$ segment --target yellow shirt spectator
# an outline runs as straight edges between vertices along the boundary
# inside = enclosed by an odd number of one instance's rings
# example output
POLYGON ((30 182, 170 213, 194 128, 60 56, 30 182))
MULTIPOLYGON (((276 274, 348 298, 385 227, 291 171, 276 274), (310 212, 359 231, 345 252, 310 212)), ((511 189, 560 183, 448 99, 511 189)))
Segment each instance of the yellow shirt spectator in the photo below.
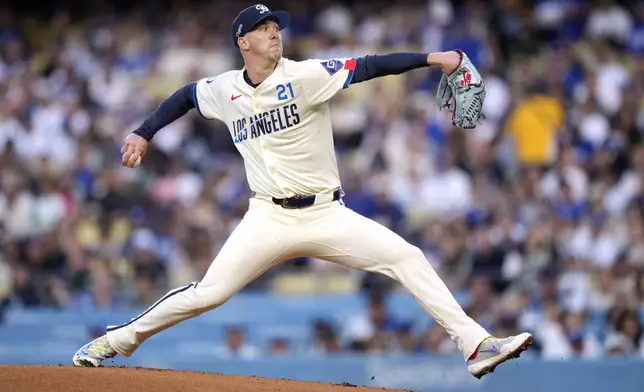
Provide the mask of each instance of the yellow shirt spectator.
POLYGON ((559 99, 544 95, 533 95, 522 102, 512 111, 507 124, 507 130, 516 143, 516 151, 518 160, 523 164, 541 165, 551 163, 555 160, 557 152, 557 133, 564 124, 565 118, 564 109, 559 99))

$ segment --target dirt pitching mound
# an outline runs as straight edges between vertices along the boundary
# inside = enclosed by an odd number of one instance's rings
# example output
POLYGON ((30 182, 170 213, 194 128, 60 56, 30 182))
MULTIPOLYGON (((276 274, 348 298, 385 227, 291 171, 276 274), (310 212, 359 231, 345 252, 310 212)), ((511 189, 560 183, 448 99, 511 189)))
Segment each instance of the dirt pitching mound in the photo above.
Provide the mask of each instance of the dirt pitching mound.
POLYGON ((118 367, 80 368, 68 366, 27 366, 12 365, 8 366, 0 366, 0 390, 8 392, 30 392, 37 391, 60 392, 112 391, 163 392, 194 392, 209 391, 226 392, 241 391, 264 392, 373 392, 386 390, 382 388, 357 387, 349 384, 342 385, 263 378, 155 369, 118 367))

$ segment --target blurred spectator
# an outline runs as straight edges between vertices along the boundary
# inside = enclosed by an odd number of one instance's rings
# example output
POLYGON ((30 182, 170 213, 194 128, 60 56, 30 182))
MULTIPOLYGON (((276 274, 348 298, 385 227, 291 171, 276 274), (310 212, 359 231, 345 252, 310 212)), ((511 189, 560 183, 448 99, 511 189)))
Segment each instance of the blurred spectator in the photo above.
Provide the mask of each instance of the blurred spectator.
POLYGON ((223 344, 215 348, 215 354, 218 359, 231 359, 235 358, 244 359, 252 359, 258 357, 261 353, 257 347, 246 342, 246 337, 244 331, 239 327, 228 327, 225 332, 225 340, 223 344))
POLYGON ((412 323, 401 323, 396 331, 397 339, 394 351, 404 354, 410 354, 414 352, 415 348, 415 337, 412 323))
POLYGON ((625 338, 631 348, 629 353, 633 354, 637 352, 642 355, 644 350, 642 346, 644 337, 641 325, 640 324, 639 318, 637 313, 633 311, 629 311, 621 314, 620 318, 617 321, 615 326, 616 334, 621 337, 625 338))
POLYGON ((454 346, 454 344, 450 339, 446 331, 439 324, 433 324, 433 326, 426 330, 424 335, 421 339, 421 345, 417 348, 416 352, 435 354, 450 354, 458 352, 457 351, 454 346))
POLYGON ((313 355, 324 355, 338 353, 342 351, 342 348, 338 339, 336 330, 332 324, 324 320, 317 320, 313 325, 313 341, 311 345, 311 350, 313 355))
POLYGON ((623 45, 630 36, 633 23, 633 17, 626 9, 613 0, 599 0, 594 2, 594 6, 592 7, 588 17, 588 21, 586 27, 587 35, 591 38, 602 38, 611 39, 623 45))
POLYGON ((590 358, 595 358, 601 355, 601 349, 600 344, 596 337, 591 333, 584 331, 584 324, 586 315, 572 312, 562 312, 557 309, 556 305, 550 304, 546 312, 546 318, 539 329, 540 341, 543 347, 543 357, 549 359, 590 358))
POLYGON ((606 354, 610 356, 629 356, 635 354, 635 349, 631 341, 627 337, 622 334, 610 334, 606 339, 605 345, 606 347, 606 354))
POLYGON ((388 311, 386 305, 385 300, 379 296, 373 296, 369 298, 367 311, 363 314, 357 315, 348 320, 344 328, 342 339, 350 350, 359 351, 375 351, 379 352, 388 350, 392 340, 395 340, 395 332, 398 325, 398 321, 394 319, 388 311))
POLYGON ((524 165, 548 165, 554 163, 559 154, 558 135, 566 121, 563 105, 559 98, 541 90, 541 86, 537 86, 535 80, 535 85, 531 86, 526 97, 521 99, 516 105, 509 116, 507 123, 507 132, 512 138, 516 146, 516 153, 518 161, 524 165))
POLYGON ((269 344, 268 355, 275 356, 283 356, 291 354, 291 350, 288 339, 279 337, 279 338, 270 339, 269 344))

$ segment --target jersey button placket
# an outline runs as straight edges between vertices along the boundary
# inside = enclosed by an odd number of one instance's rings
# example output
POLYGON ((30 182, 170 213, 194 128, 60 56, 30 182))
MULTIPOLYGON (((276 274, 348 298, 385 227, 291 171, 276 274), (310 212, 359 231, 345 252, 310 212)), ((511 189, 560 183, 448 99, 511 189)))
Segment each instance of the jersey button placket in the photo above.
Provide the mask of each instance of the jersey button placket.
MULTIPOLYGON (((276 170, 270 165, 268 161, 270 157, 271 156, 267 157, 268 148, 266 142, 260 138, 259 140, 260 152, 265 165, 270 175, 273 176, 276 174, 276 170)), ((259 88, 254 90, 251 98, 254 115, 262 113, 260 106, 257 102, 259 93, 259 88)))
POLYGON ((259 114, 261 113, 260 106, 257 101, 259 100, 260 92, 259 93, 260 87, 258 87, 253 90, 253 92, 251 97, 253 112, 254 110, 254 114, 259 114))
POLYGON ((259 143, 260 145, 261 154, 264 161, 265 166, 267 167, 268 171, 272 176, 276 174, 276 171, 273 165, 272 166, 270 162, 271 160, 271 155, 268 147, 266 142, 260 139, 259 143))
MULTIPOLYGON (((267 169, 273 180, 282 191, 285 189, 280 185, 281 182, 276 179, 275 176, 277 172, 276 168, 270 164, 271 156, 267 142, 261 138, 259 138, 260 151, 264 164, 267 169)), ((261 114, 262 110, 260 105, 257 101, 259 100, 261 86, 254 90, 251 98, 252 102, 252 106, 254 114, 261 114)))

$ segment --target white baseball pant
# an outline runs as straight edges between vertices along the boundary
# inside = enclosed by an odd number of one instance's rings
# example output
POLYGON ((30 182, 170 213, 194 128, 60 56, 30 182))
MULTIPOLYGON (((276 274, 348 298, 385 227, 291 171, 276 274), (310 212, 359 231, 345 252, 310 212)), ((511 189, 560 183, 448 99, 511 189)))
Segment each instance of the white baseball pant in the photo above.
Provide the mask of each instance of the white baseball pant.
POLYGON ((340 264, 351 268, 380 273, 397 280, 418 300, 421 305, 449 334, 466 360, 472 355, 482 340, 491 334, 465 313, 426 259, 421 251, 387 228, 354 212, 338 201, 333 202, 331 194, 317 195, 315 206, 298 209, 286 209, 267 199, 257 197, 250 199, 249 208, 218 254, 201 281, 170 291, 142 314, 125 324, 106 328, 108 340, 117 353, 129 357, 148 338, 180 322, 197 316, 223 304, 246 285, 270 268, 289 259, 308 256, 340 264))

